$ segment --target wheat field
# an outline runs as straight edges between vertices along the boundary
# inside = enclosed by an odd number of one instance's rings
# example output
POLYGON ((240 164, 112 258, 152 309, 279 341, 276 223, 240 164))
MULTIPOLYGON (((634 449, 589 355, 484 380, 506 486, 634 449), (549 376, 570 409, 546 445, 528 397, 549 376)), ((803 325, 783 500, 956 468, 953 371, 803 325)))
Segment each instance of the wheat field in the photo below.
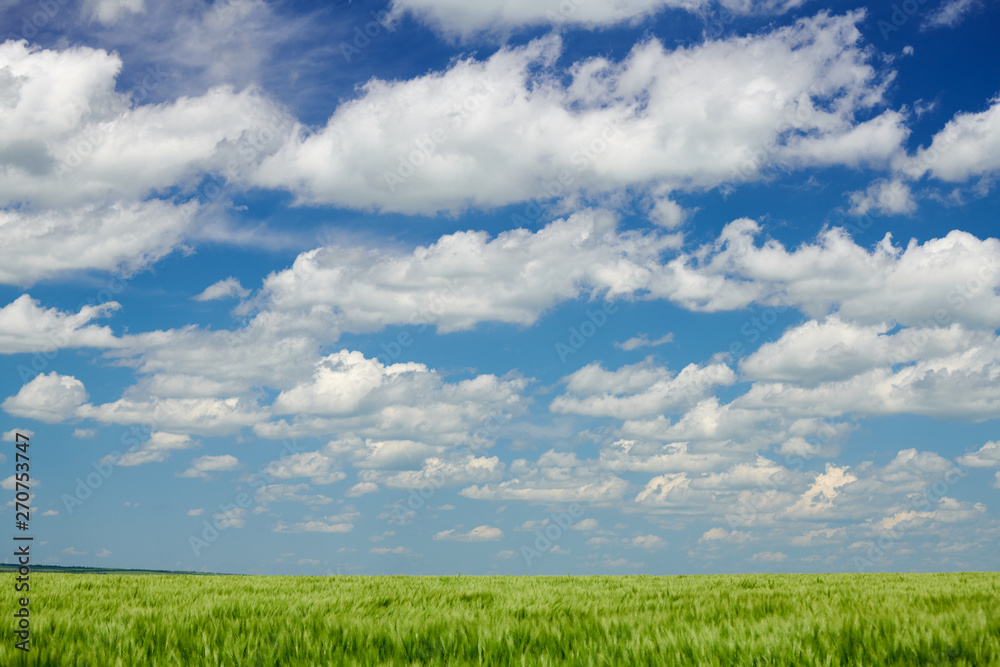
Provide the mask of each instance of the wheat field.
MULTIPOLYGON (((1000 573, 537 577, 449 577, 353 576, 317 577, 145 575, 32 573, 32 646, 28 654, 15 649, 12 631, 0 645, 1 665, 113 666, 159 665, 556 665, 1000 665, 1000 573)), ((4 574, 1 598, 5 609, 14 609, 13 574, 4 574)))

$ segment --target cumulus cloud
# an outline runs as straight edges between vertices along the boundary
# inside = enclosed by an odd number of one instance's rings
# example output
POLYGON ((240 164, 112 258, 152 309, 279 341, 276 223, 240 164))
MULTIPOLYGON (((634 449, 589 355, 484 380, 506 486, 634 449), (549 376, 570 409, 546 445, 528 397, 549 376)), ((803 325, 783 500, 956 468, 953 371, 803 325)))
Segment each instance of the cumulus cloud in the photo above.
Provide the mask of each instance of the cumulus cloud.
POLYGON ((238 459, 234 456, 228 455, 210 456, 205 456, 199 457, 193 460, 191 466, 186 470, 178 474, 181 477, 198 478, 207 480, 211 478, 210 473, 215 472, 234 470, 238 467, 239 463, 238 459))
POLYGON ((344 102, 317 132, 300 126, 278 152, 265 158, 250 184, 292 190, 300 203, 323 203, 389 212, 418 213, 495 207, 536 198, 547 200, 561 193, 608 193, 625 187, 654 185, 661 195, 672 190, 715 187, 721 183, 755 179, 774 166, 883 164, 898 151, 908 133, 901 113, 889 110, 858 124, 853 115, 881 104, 885 81, 870 64, 856 25, 864 13, 837 16, 822 14, 758 36, 725 39, 669 51, 656 38, 640 42, 621 62, 597 57, 572 64, 569 81, 563 82, 554 67, 563 50, 560 39, 551 35, 518 47, 504 47, 484 61, 457 59, 448 69, 403 81, 369 80, 356 99, 344 102))
POLYGON ((31 298, 29 294, 23 294, 14 301, 0 309, 0 354, 47 351, 62 348, 83 347, 112 348, 121 345, 109 327, 89 323, 94 319, 108 316, 119 308, 120 304, 112 301, 96 306, 82 305, 78 313, 69 313, 53 308, 43 309, 39 301, 31 298))
POLYGON ((626 351, 631 351, 643 347, 653 347, 668 343, 673 341, 673 333, 668 333, 654 340, 650 340, 647 334, 644 333, 629 339, 622 343, 615 342, 615 346, 626 351))
POLYGON ((651 357, 637 364, 627 365, 615 371, 607 371, 598 363, 592 363, 564 378, 567 392, 553 400, 549 408, 554 412, 616 417, 622 420, 653 416, 681 407, 686 408, 694 405, 717 387, 728 385, 735 381, 735 373, 725 364, 712 364, 705 366, 690 364, 676 374, 654 363, 651 357))
POLYGON ((916 204, 913 199, 909 186, 900 179, 889 180, 880 179, 872 183, 866 190, 849 193, 851 205, 849 211, 851 215, 862 216, 872 212, 884 215, 901 214, 908 214, 916 211, 916 204))
POLYGON ((917 179, 926 174, 947 182, 963 182, 973 177, 993 175, 1000 171, 1000 96, 991 100, 987 109, 980 112, 959 112, 933 137, 930 146, 919 148, 914 155, 898 161, 897 168, 911 178, 917 179))
MULTIPOLYGON (((160 431, 154 431, 144 443, 131 448, 116 461, 117 465, 128 467, 165 461, 170 455, 172 451, 196 447, 199 443, 193 440, 189 435, 172 433, 160 431)), ((188 476, 201 476, 199 475, 184 475, 188 476)), ((215 457, 202 457, 211 459, 215 457)))
POLYGON ((953 28, 960 24, 965 18, 976 10, 981 8, 983 4, 981 0, 944 0, 938 8, 928 16, 921 26, 922 30, 945 27, 953 28))
POLYGON ((959 457, 956 459, 959 464, 972 467, 1000 467, 1000 442, 996 441, 991 441, 986 443, 978 450, 959 457))
MULTIPOLYGON (((465 38, 479 34, 499 36, 513 30, 538 25, 575 26, 592 29, 607 27, 617 24, 633 24, 642 19, 668 9, 679 9, 695 12, 705 11, 710 3, 705 0, 619 0, 615 2, 575 0, 571 3, 560 0, 544 0, 533 2, 526 0, 485 0, 475 3, 466 3, 459 0, 392 0, 389 20, 395 20, 407 13, 446 35, 465 38)), ((742 14, 783 12, 803 4, 804 0, 725 0, 721 3, 731 11, 742 14)))
POLYGON ((34 430, 20 428, 17 428, 4 432, 0 438, 4 442, 18 442, 17 435, 19 434, 28 438, 32 438, 35 434, 34 430))
POLYGON ((436 540, 473 542, 498 540, 503 537, 503 532, 498 528, 486 525, 480 525, 465 533, 458 532, 454 529, 449 529, 436 533, 432 539, 436 540))
POLYGON ((7 398, 2 404, 2 408, 11 415, 29 418, 49 423, 62 422, 73 418, 79 409, 87 400, 89 396, 82 382, 73 376, 61 375, 55 371, 46 374, 40 374, 22 387, 16 395, 7 398))
POLYGON ((610 298, 638 290, 664 250, 678 247, 679 237, 617 230, 617 217, 606 211, 585 210, 552 222, 536 231, 521 228, 503 232, 491 239, 486 232, 465 231, 445 235, 429 246, 420 246, 405 254, 382 249, 328 246, 300 254, 289 269, 272 274, 264 281, 261 297, 273 311, 301 313, 317 308, 335 308, 340 329, 365 333, 392 324, 435 325, 440 333, 468 329, 483 321, 498 321, 526 325, 534 324, 542 313, 560 302, 598 291, 610 298))
POLYGON ((228 277, 209 286, 202 292, 192 298, 196 301, 206 301, 233 298, 246 298, 250 293, 250 291, 242 287, 239 280, 234 277, 228 277))

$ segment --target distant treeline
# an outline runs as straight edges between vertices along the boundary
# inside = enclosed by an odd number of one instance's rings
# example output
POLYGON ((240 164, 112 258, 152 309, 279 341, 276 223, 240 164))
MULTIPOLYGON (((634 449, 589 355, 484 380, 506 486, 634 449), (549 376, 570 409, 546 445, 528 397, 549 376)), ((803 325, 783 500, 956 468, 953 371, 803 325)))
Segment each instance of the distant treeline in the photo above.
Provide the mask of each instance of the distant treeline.
MULTIPOLYGON (((137 569, 102 568, 98 567, 46 565, 31 565, 31 572, 85 573, 90 574, 174 574, 197 575, 210 575, 215 573, 184 571, 137 569)), ((0 563, 0 572, 17 571, 20 566, 16 564, 0 563)))

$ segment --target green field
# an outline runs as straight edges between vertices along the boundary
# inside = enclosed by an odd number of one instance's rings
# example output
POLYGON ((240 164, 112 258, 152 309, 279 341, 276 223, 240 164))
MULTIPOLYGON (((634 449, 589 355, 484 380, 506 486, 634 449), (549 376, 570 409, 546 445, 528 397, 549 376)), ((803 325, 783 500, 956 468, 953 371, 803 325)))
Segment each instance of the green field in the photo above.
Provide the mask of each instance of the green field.
POLYGON ((0 665, 125 665, 276 665, 371 664, 418 665, 470 664, 679 665, 1000 665, 1000 573, 922 574, 764 575, 577 577, 276 577, 33 573, 31 581, 32 645, 28 655, 13 648, 14 575, 4 572, 0 599, 6 624, 0 649, 0 665))

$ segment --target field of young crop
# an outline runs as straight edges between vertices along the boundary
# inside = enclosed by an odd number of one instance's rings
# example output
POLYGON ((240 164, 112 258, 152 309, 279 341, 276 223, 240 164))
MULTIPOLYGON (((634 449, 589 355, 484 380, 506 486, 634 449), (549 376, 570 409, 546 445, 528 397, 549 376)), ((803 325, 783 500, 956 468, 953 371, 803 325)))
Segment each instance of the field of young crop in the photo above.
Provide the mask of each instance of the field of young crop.
POLYGON ((15 651, 11 610, 15 609, 14 575, 4 573, 0 599, 7 628, 0 635, 0 665, 112 666, 392 664, 396 665, 517 664, 628 665, 1000 665, 1000 573, 934 574, 646 576, 604 577, 289 577, 73 574, 33 573, 31 581, 31 652, 15 651))

